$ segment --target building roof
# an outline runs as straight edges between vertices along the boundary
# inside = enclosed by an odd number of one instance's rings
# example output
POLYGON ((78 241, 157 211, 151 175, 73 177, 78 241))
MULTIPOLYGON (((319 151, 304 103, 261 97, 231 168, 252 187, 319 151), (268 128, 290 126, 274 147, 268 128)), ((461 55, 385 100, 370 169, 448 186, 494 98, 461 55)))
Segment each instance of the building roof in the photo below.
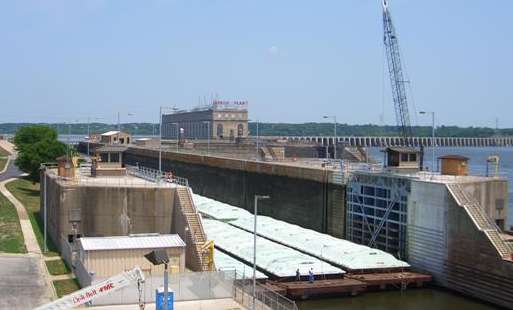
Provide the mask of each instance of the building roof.
POLYGON ((385 150, 385 152, 391 151, 401 153, 418 153, 420 152, 418 149, 410 147, 387 147, 385 150))
POLYGON ((444 155, 437 158, 440 159, 450 159, 461 160, 468 161, 469 159, 470 158, 461 155, 451 154, 447 154, 449 155, 444 155))
POLYGON ((167 234, 163 235, 157 234, 141 234, 137 235, 104 237, 83 237, 79 239, 81 248, 86 251, 107 250, 139 249, 173 248, 176 247, 185 247, 184 241, 176 234, 167 234))
POLYGON ((120 134, 128 134, 120 131, 109 131, 107 132, 106 132, 100 135, 103 136, 110 136, 120 134))

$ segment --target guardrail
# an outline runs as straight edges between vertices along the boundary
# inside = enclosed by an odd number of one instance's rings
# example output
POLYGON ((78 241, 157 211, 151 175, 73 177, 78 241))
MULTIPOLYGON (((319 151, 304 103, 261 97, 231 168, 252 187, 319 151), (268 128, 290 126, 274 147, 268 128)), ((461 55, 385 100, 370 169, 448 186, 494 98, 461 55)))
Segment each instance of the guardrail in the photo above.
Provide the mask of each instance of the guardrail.
POLYGON ((233 299, 248 309, 269 310, 267 309, 278 310, 299 310, 295 302, 271 290, 259 283, 256 283, 256 289, 255 304, 253 308, 253 281, 250 277, 245 279, 238 279, 234 281, 234 290, 233 299))
POLYGON ((164 182, 172 183, 184 186, 189 187, 188 179, 174 175, 169 172, 161 172, 155 169, 150 168, 142 166, 137 166, 125 165, 126 170, 128 174, 147 180, 151 182, 159 183, 164 182))

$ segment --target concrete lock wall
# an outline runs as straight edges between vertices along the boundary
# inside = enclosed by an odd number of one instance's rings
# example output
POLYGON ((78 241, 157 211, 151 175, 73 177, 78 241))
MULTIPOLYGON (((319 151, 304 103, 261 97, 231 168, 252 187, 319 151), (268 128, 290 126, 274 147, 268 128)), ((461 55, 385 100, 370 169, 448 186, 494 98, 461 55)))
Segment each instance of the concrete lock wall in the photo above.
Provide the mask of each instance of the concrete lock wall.
POLYGON ((451 200, 449 203, 448 218, 448 231, 447 240, 448 244, 447 271, 447 279, 448 287, 471 296, 479 298, 507 308, 513 309, 513 262, 501 259, 492 244, 482 231, 477 230, 472 221, 464 209, 451 200))
MULTIPOLYGON (((444 184, 413 181, 408 207, 408 261, 415 269, 432 273, 435 284, 508 308, 513 308, 513 263, 502 259, 486 235, 475 226, 472 220, 463 207, 459 206, 454 200, 444 184)), ((493 196, 494 186, 503 187, 500 183, 484 185, 492 188, 492 193, 480 192, 484 196, 493 196)), ((465 183, 466 192, 474 185, 465 183)))
MULTIPOLYGON (((77 233, 86 236, 105 236, 126 235, 132 233, 171 233, 171 228, 175 190, 171 188, 146 188, 73 185, 47 177, 47 214, 49 235, 60 250, 60 237, 66 237, 74 232, 70 220, 71 209, 77 209, 80 220, 77 224, 77 233)), ((43 212, 39 215, 43 218, 43 212)))
MULTIPOLYGON (((180 154, 163 152, 163 171, 171 171, 176 175, 188 178, 189 184, 195 193, 246 209, 253 212, 254 194, 266 194, 272 197, 268 200, 260 200, 259 205, 259 214, 268 216, 339 237, 344 237, 345 195, 345 190, 344 186, 328 183, 330 173, 325 170, 279 165, 272 163, 247 161, 234 159, 210 157, 190 154, 180 154)), ((135 148, 129 148, 124 155, 124 164, 139 165, 158 169, 158 151, 135 148)))

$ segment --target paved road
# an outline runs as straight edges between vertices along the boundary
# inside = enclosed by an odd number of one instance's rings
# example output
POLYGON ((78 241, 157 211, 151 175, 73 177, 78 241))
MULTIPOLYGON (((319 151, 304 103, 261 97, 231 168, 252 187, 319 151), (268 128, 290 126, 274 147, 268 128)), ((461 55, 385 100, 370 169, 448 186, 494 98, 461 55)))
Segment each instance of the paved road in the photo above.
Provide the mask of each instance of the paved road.
POLYGON ((0 182, 8 179, 13 178, 19 177, 23 174, 22 170, 21 172, 15 164, 14 166, 14 158, 10 159, 12 160, 9 160, 8 166, 6 171, 4 173, 0 174, 0 182))
POLYGON ((47 287, 48 283, 45 279, 44 273, 46 272, 43 268, 40 256, 34 255, 16 255, 0 254, 0 309, 31 309, 37 306, 51 301, 52 298, 47 287))

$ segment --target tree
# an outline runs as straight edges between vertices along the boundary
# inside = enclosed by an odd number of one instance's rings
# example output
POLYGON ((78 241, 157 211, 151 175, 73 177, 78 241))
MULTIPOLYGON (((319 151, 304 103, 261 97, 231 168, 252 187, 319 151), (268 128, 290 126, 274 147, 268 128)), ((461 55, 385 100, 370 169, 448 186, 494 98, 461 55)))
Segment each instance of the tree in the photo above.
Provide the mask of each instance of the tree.
POLYGON ((67 149, 65 144, 57 140, 57 132, 53 129, 47 126, 39 125, 33 125, 20 128, 15 135, 14 142, 18 154, 15 164, 23 171, 29 174, 30 179, 35 181, 39 180, 39 171, 41 163, 54 162, 56 158, 65 154, 67 149))

